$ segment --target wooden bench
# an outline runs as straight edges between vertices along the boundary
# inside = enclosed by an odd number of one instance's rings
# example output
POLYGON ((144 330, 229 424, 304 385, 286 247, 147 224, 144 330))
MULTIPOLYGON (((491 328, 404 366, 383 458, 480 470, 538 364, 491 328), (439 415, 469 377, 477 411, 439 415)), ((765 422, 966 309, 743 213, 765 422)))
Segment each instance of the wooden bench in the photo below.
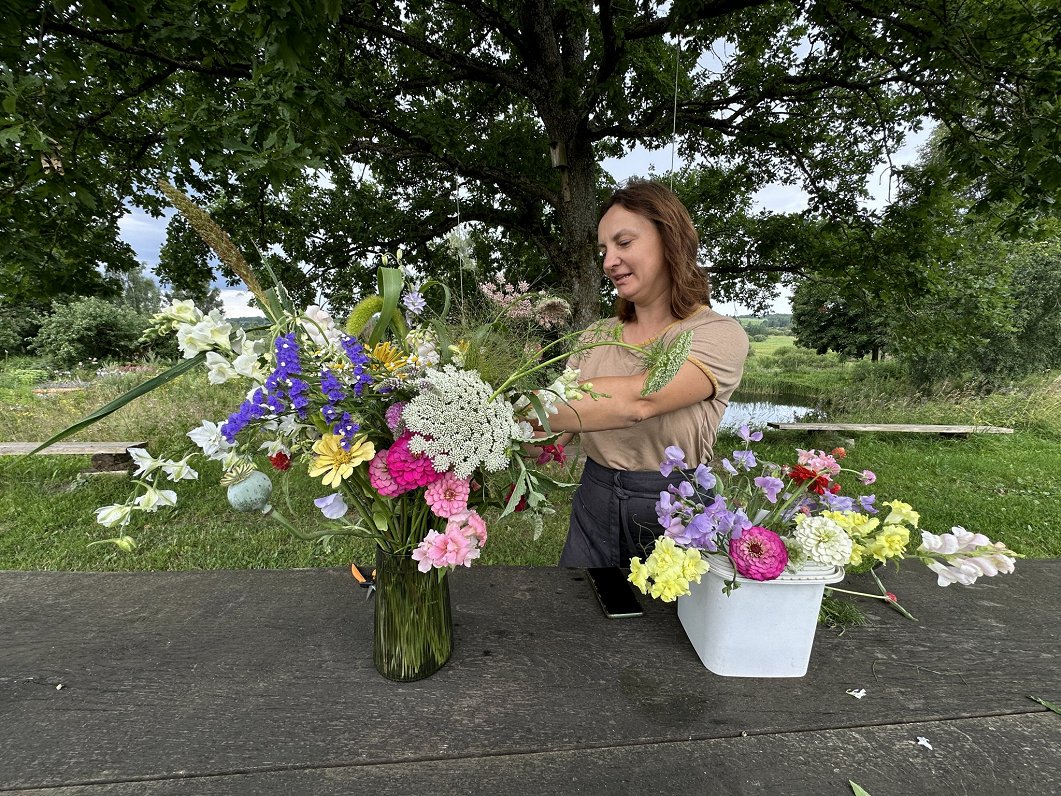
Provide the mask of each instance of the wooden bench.
POLYGON ((941 436, 965 438, 972 434, 1013 434, 1013 429, 1004 427, 959 425, 903 424, 854 424, 832 423, 787 423, 767 422, 768 426, 777 430, 810 432, 819 431, 848 432, 875 432, 937 434, 941 436))
MULTIPOLYGON (((132 469, 133 461, 128 452, 130 448, 146 447, 147 442, 123 441, 115 442, 79 442, 57 443, 41 451, 38 455, 86 455, 91 457, 91 472, 126 472, 132 469)), ((41 443, 38 442, 0 443, 0 456, 21 456, 29 454, 41 443)))

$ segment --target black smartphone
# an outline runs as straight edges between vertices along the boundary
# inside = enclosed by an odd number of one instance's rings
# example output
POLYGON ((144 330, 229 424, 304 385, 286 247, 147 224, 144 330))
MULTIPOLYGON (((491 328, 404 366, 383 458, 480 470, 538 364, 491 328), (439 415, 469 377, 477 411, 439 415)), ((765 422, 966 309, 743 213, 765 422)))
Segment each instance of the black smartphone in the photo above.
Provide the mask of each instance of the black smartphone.
POLYGON ((587 572, 591 583, 604 612, 610 618, 620 618, 642 616, 643 612, 641 605, 636 596, 632 585, 627 579, 627 574, 618 567, 603 567, 601 568, 588 568, 587 572))

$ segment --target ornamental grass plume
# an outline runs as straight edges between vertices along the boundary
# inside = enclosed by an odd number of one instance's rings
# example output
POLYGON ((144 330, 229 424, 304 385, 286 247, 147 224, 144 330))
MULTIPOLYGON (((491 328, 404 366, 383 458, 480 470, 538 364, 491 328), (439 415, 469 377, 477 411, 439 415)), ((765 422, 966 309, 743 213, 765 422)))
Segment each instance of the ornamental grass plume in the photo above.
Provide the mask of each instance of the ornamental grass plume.
POLYGON ((269 306, 264 291, 250 266, 224 230, 216 224, 207 212, 198 207, 189 197, 164 179, 159 179, 156 184, 170 202, 177 208, 210 249, 240 278, 263 307, 269 306))

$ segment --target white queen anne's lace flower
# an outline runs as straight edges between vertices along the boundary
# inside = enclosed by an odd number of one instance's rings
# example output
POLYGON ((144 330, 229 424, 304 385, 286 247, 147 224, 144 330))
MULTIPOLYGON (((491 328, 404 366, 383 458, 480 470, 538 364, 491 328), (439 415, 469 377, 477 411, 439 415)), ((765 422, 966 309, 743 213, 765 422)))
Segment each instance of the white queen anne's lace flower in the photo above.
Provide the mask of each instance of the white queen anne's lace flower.
POLYGON ((511 404, 499 396, 490 402, 491 388, 476 372, 461 370, 450 364, 440 369, 431 368, 425 371, 420 393, 409 401, 402 413, 403 422, 413 434, 409 444, 410 452, 427 454, 439 472, 453 469, 458 478, 468 478, 477 467, 482 466, 489 472, 500 471, 507 466, 509 459, 507 452, 512 441, 519 438, 520 432, 513 417, 511 404))
POLYGON ((797 519, 797 526, 793 536, 806 558, 812 561, 827 565, 845 566, 851 557, 852 547, 852 540, 838 523, 825 517, 819 516, 808 517, 800 514, 797 519))

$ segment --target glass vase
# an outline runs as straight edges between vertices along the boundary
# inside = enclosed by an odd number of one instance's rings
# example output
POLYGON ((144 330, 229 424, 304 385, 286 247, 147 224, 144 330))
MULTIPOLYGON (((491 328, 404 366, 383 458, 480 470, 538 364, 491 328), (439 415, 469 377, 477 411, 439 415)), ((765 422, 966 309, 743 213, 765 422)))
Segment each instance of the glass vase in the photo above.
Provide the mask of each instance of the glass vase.
POLYGON ((375 581, 374 665, 382 676, 393 681, 406 682, 422 679, 432 675, 446 663, 452 651, 452 626, 448 574, 439 579, 438 571, 420 572, 409 554, 392 554, 377 548, 377 561, 375 581))

